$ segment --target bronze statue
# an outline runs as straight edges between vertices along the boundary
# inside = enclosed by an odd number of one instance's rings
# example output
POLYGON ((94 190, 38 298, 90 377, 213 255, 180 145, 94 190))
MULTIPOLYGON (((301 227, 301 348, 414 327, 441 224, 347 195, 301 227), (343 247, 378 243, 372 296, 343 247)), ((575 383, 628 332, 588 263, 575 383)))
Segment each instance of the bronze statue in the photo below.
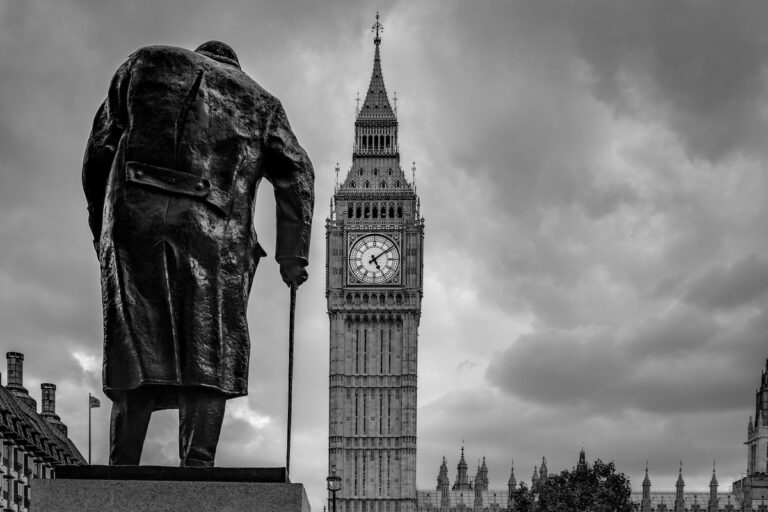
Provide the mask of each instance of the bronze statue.
POLYGON ((193 51, 160 46, 140 48, 118 69, 94 121, 83 164, 83 185, 88 205, 90 226, 101 269, 104 329, 103 385, 105 394, 112 400, 110 465, 138 465, 151 412, 178 407, 181 466, 213 466, 226 400, 246 395, 250 344, 245 312, 258 259, 266 255, 254 231, 253 211, 257 188, 263 176, 273 184, 277 207, 276 256, 284 282, 296 287, 305 281, 314 196, 312 164, 292 132, 281 103, 242 71, 235 52, 223 42, 210 41, 193 51))

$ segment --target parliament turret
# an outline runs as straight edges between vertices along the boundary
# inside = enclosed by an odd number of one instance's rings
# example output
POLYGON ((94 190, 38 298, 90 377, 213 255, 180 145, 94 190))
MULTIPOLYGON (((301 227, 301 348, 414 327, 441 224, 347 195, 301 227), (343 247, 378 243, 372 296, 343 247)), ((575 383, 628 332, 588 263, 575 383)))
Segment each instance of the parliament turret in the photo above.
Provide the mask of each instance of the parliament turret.
POLYGON ((454 485, 452 486, 452 490, 457 491, 472 490, 472 485, 469 481, 467 470, 468 468, 465 458, 464 453, 464 448, 462 445, 461 450, 461 455, 460 460, 457 466, 457 476, 454 485))
POLYGON ((510 476, 507 484, 508 492, 508 501, 507 505, 510 510, 513 510, 514 506, 514 493, 516 489, 517 484, 514 472, 514 461, 512 461, 510 472, 510 476))
POLYGON ((644 478, 642 482, 642 493, 641 506, 640 508, 641 512, 651 512, 651 503, 650 492, 651 484, 648 473, 648 463, 646 460, 645 474, 644 478))
POLYGON ((446 508, 450 506, 450 498, 449 493, 450 491, 448 473, 446 457, 443 457, 439 472, 437 479, 437 490, 440 496, 441 504, 441 508, 446 508))
POLYGON ((717 512, 719 507, 719 499, 717 494, 718 490, 718 482, 716 477, 715 468, 715 464, 713 461, 713 465, 712 476, 709 485, 710 490, 708 504, 708 512, 717 512))
POLYGON ((680 463, 678 478, 676 484, 676 496, 674 506, 674 512, 685 512, 685 507, 684 490, 685 484, 682 475, 682 460, 680 463))
POLYGON ((474 510, 482 510, 483 506, 483 482, 482 478, 481 469, 478 464, 478 469, 474 481, 474 510))

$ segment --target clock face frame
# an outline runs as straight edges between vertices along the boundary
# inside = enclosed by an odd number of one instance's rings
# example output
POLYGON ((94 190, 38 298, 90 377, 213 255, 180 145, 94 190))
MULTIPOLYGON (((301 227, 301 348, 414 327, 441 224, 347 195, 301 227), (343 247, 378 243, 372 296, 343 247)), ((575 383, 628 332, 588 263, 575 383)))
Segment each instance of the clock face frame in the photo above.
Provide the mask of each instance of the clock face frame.
POLYGON ((366 233, 350 241, 349 255, 348 259, 349 277, 357 281, 356 283, 349 279, 350 284, 375 285, 381 285, 385 284, 396 285, 401 263, 399 244, 394 237, 378 233, 366 233))

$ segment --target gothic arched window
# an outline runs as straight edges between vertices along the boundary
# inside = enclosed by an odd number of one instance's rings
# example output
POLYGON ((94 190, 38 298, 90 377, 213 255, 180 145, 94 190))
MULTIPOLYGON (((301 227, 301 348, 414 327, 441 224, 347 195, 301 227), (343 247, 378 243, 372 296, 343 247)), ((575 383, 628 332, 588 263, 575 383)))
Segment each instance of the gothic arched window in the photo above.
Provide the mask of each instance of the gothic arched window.
POLYGON ((385 181, 381 181, 381 183, 380 187, 382 188, 386 188, 386 183, 385 181))
POLYGON ((378 218, 378 208, 375 204, 372 209, 372 217, 374 218, 378 218))
POLYGON ((362 176, 363 176, 364 172, 363 168, 360 168, 359 171, 359 175, 362 176))
POLYGON ((378 169, 376 168, 374 168, 373 173, 374 176, 377 176, 378 174, 378 169))
POLYGON ((356 184, 355 186, 355 182, 354 180, 350 182, 350 186, 351 188, 355 188, 356 184))
POLYGON ((400 187, 400 183, 398 179, 395 183, 395 187, 398 188, 400 187))
POLYGON ((370 207, 367 203, 364 208, 364 218, 369 218, 370 214, 370 207))
POLYGON ((381 208, 381 216, 382 218, 386 218, 387 214, 386 216, 387 211, 386 209, 386 205, 382 205, 381 208))
POLYGON ((353 206, 350 204, 348 207, 348 218, 352 218, 353 216, 353 206))
POLYGON ((366 180, 365 185, 366 190, 368 188, 370 188, 370 182, 366 180))
POLYGON ((362 212, 361 207, 359 204, 356 209, 356 218, 360 218, 362 212))
POLYGON ((403 216, 403 211, 402 206, 398 205, 397 210, 397 217, 400 218, 403 216))
POLYGON ((395 211, 393 206, 391 204, 389 207, 389 215, 387 215, 391 218, 394 218, 395 216, 395 211))

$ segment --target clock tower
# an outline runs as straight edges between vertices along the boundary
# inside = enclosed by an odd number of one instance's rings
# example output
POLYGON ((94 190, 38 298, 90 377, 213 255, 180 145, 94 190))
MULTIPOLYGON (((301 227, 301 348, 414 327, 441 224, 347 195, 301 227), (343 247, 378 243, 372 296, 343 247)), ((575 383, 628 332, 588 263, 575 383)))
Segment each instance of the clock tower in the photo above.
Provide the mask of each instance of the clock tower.
POLYGON ((329 471, 340 477, 342 486, 336 497, 338 512, 416 512, 416 431, 418 331, 423 287, 423 224, 414 183, 408 182, 400 166, 397 111, 392 108, 385 87, 380 59, 381 25, 376 14, 373 71, 363 105, 358 102, 351 169, 341 183, 337 184, 326 229, 326 295, 330 321, 329 434, 329 471))

